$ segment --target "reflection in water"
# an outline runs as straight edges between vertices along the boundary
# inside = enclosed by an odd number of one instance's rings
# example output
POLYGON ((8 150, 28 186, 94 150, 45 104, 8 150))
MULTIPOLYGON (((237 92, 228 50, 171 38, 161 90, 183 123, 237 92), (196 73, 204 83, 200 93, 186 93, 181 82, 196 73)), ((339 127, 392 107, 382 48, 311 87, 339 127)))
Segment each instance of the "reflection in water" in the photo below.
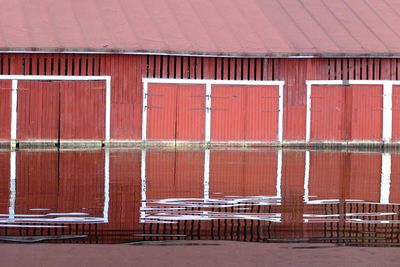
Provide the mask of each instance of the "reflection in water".
POLYGON ((343 244, 372 246, 383 245, 399 245, 400 161, 400 154, 312 151, 253 150, 198 150, 180 151, 158 150, 93 150, 89 151, 0 151, 0 242, 41 242, 124 243, 163 240, 231 240, 261 242, 303 241, 312 242, 330 242, 343 244))

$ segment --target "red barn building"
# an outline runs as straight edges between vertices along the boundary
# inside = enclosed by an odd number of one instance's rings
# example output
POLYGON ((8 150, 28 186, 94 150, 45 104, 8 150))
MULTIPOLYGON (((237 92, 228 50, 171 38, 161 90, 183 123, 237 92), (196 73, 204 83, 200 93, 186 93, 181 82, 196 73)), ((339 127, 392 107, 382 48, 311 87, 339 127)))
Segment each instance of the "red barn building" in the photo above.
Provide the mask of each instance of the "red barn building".
POLYGON ((321 144, 395 144, 400 138, 400 83, 399 79, 400 31, 400 2, 393 0, 380 1, 376 0, 298 0, 292 1, 270 0, 233 1, 123 0, 78 1, 0 0, 0 139, 3 144, 21 144, 108 143, 112 144, 149 142, 276 145, 321 144))

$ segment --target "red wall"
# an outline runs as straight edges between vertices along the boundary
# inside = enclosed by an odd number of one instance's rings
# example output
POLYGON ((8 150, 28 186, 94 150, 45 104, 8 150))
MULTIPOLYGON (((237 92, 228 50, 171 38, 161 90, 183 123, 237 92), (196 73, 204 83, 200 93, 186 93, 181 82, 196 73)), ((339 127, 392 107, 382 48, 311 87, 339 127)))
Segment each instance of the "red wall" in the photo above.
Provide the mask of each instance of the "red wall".
MULTIPOLYGON (((111 139, 118 139, 141 140, 142 114, 142 77, 171 78, 210 79, 243 80, 285 80, 284 95, 284 140, 305 140, 306 88, 305 80, 334 80, 338 79, 385 80, 398 80, 400 75, 399 59, 355 59, 351 58, 325 59, 263 59, 196 57, 164 56, 106 55, 51 54, 0 54, 2 65, 0 74, 85 75, 110 75, 112 79, 111 112, 111 139)), ((87 98, 86 92, 81 95, 85 97, 84 105, 80 105, 80 114, 98 114, 91 117, 94 121, 103 109, 102 105, 93 107, 103 101, 102 95, 87 93, 91 96, 87 98)), ((9 92, 0 90, 0 114, 7 113, 8 96, 9 92)), ((4 126, 0 131, 0 139, 9 138, 8 134, 9 130, 4 126)), ((4 124, 9 125, 8 117, 2 115, 0 119, 4 120, 4 124)), ((96 134, 90 134, 91 138, 102 138, 96 134)), ((358 136, 363 137, 362 133, 353 133, 358 136)), ((6 89, 11 85, 5 85, 6 89)), ((103 125, 95 123, 100 127, 103 125)))

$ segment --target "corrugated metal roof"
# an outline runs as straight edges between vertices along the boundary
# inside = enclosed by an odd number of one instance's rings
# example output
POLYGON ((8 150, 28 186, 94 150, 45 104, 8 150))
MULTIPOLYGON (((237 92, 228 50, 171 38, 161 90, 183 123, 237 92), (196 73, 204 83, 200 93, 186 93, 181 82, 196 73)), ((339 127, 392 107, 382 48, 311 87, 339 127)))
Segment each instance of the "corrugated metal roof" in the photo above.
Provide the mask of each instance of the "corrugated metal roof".
POLYGON ((159 53, 180 54, 250 56, 342 56, 349 55, 400 56, 400 0, 212 0, 46 0, 0 0, 0 51, 35 51, 56 52, 60 51, 83 52, 159 53))

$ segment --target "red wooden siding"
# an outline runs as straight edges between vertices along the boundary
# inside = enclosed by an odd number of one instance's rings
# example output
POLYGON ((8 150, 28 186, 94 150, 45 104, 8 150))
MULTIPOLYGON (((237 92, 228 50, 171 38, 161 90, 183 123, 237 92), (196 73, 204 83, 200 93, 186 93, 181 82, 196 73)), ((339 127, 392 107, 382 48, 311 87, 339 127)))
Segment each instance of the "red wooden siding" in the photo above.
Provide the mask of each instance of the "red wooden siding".
POLYGON ((400 86, 393 86, 392 97, 392 140, 396 141, 400 140, 400 86))
POLYGON ((206 94, 204 85, 189 85, 185 86, 181 86, 179 89, 177 101, 177 111, 176 140, 204 141, 205 137, 205 96, 206 94))
POLYGON ((352 125, 351 140, 382 140, 382 125, 383 99, 382 101, 383 90, 382 86, 378 85, 351 85, 352 93, 352 125))
POLYGON ((238 86, 217 86, 213 86, 212 99, 211 134, 211 141, 244 141, 245 137, 245 133, 244 129, 245 123, 245 107, 246 109, 244 90, 238 86))
POLYGON ((346 87, 340 86, 312 86, 311 107, 311 127, 310 136, 311 140, 342 140, 346 139, 345 132, 346 128, 345 92, 346 87))
POLYGON ((5 81, 0 80, 0 140, 8 140, 10 139, 11 117, 11 81, 5 81))
POLYGON ((59 140, 59 82, 20 81, 18 84, 18 113, 17 140, 59 140))
POLYGON ((8 152, 0 152, 0 214, 8 214, 9 210, 10 188, 10 153, 8 152))
POLYGON ((77 139, 104 140, 105 134, 105 81, 87 81, 81 82, 75 81, 73 82, 64 82, 60 83, 60 121, 60 140, 66 140, 77 139))
POLYGON ((312 86, 311 123, 311 140, 373 140, 377 141, 382 140, 382 122, 383 102, 382 91, 383 89, 381 85, 362 85, 340 86, 321 86, 312 86))
POLYGON ((178 91, 175 86, 165 85, 149 85, 148 92, 148 100, 146 110, 147 108, 147 140, 176 140, 176 129, 177 95, 178 91))
POLYGON ((279 98, 278 86, 238 86, 214 85, 212 91, 211 141, 276 141, 278 137, 278 116, 279 110, 278 106, 279 98))
POLYGON ((204 141, 205 123, 205 85, 182 85, 150 84, 148 88, 147 123, 147 140, 173 140, 196 141, 204 141))
MULTIPOLYGON (((225 58, 168 56, 104 55, 59 54, 0 54, 0 74, 47 75, 108 75, 112 76, 111 101, 111 138, 118 140, 141 140, 143 87, 142 86, 142 77, 167 78, 253 80, 280 80, 285 81, 284 92, 284 125, 283 132, 285 141, 305 140, 306 88, 305 84, 306 80, 334 80, 338 79, 365 80, 400 80, 400 74, 399 59, 349 58, 325 59, 297 59, 225 58)), ((0 132, 0 139, 9 138, 9 129, 1 127, 0 132)), ((394 119, 393 135, 394 139, 399 137, 397 126, 398 120, 394 119)), ((355 138, 366 138, 359 131, 355 130, 355 138)), ((92 102, 89 100, 84 110, 93 108, 92 102)), ((4 99, 4 92, 0 91, 0 104, 4 99)), ((5 105, 1 104, 0 111, 9 110, 5 105)), ((367 138, 376 138, 378 132, 374 132, 367 138)), ((367 126, 364 122, 359 122, 359 127, 363 128, 367 126)), ((0 123, 8 118, 2 115, 0 123)), ((351 133, 350 129, 346 129, 348 137, 351 133)), ((394 118, 398 115, 394 108, 394 118)))

